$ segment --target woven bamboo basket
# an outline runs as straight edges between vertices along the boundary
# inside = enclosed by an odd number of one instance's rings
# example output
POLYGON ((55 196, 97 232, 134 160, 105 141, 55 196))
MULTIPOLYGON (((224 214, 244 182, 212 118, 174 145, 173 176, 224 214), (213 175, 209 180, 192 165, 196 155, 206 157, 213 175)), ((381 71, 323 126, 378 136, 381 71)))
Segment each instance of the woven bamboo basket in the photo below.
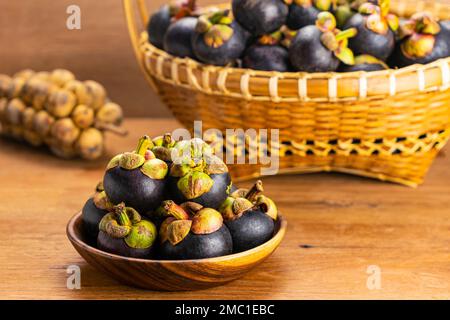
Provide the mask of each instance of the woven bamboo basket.
MULTIPOLYGON (((182 59, 174 57, 148 43, 144 25, 149 16, 144 0, 124 0, 124 9, 133 46, 139 63, 149 83, 183 125, 192 130, 194 120, 202 120, 204 129, 216 128, 224 131, 229 128, 280 129, 280 142, 278 146, 280 173, 303 173, 329 171, 349 173, 412 186, 421 184, 434 158, 447 141, 450 134, 450 58, 442 59, 426 65, 416 65, 400 69, 371 72, 331 73, 289 73, 267 72, 205 65, 190 59, 182 59)), ((450 19, 449 2, 400 0, 392 2, 392 11, 405 18, 417 11, 426 10, 443 19, 450 19)), ((259 176, 262 164, 231 165, 231 172, 235 179, 247 179, 259 176)))

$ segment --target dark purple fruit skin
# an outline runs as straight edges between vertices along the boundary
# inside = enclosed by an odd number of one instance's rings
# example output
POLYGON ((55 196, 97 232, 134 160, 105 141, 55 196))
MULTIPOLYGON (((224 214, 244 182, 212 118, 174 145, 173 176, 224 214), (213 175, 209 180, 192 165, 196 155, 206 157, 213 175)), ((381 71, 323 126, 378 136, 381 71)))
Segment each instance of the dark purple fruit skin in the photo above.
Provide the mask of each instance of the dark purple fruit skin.
POLYGON ((231 23, 234 33, 230 40, 226 42, 221 46, 217 48, 209 47, 204 41, 204 34, 195 33, 192 40, 192 45, 194 53, 197 59, 205 63, 220 66, 224 66, 235 61, 236 60, 241 57, 246 48, 246 44, 248 40, 249 34, 236 22, 231 23))
POLYGON ((233 247, 233 242, 229 231, 224 224, 220 229, 210 234, 202 235, 197 235, 190 232, 181 242, 174 246, 169 241, 165 241, 159 248, 159 258, 165 260, 185 260, 210 258, 228 255, 232 253, 233 247))
POLYGON ((254 36, 259 36, 272 33, 280 28, 285 24, 289 11, 288 6, 281 0, 232 0, 232 6, 233 14, 236 20, 247 30, 254 36))
POLYGON ((383 61, 386 61, 393 51, 395 46, 395 34, 389 27, 386 34, 379 34, 370 30, 366 26, 367 16, 357 13, 348 19, 343 29, 348 29, 353 27, 357 29, 357 35, 349 39, 349 47, 353 52, 355 56, 365 54, 373 56, 383 61))
POLYGON ((126 170, 118 166, 106 171, 103 183, 105 191, 109 199, 113 204, 117 204, 123 202, 128 206, 133 208, 141 214, 145 215, 159 206, 164 199, 165 201, 166 180, 160 180, 152 179, 142 173, 140 169, 126 170))
POLYGON ((274 220, 260 210, 252 210, 245 213, 239 218, 235 220, 225 221, 225 223, 231 234, 233 241, 233 252, 240 252, 252 249, 268 241, 273 237, 275 226, 274 220))
POLYGON ((289 55, 291 64, 297 71, 314 72, 322 72, 335 71, 339 65, 339 60, 335 57, 333 52, 328 49, 322 44, 321 39, 322 32, 314 25, 310 25, 300 29, 293 41, 289 50, 289 55))
POLYGON ((89 240, 96 240, 99 232, 99 224, 101 220, 108 212, 108 211, 97 208, 94 203, 93 198, 89 198, 85 204, 82 210, 82 214, 83 228, 85 234, 89 240))
POLYGON ((168 189, 171 199, 177 203, 183 203, 188 201, 195 202, 200 204, 204 207, 209 208, 218 209, 218 208, 228 196, 227 189, 231 182, 231 177, 227 172, 222 174, 213 174, 209 176, 214 180, 214 184, 209 192, 205 193, 199 197, 192 199, 186 199, 183 195, 178 188, 177 183, 179 178, 171 177, 168 178, 168 189))
POLYGON ((308 7, 303 7, 293 3, 289 8, 289 13, 286 24, 292 30, 297 30, 305 26, 310 25, 314 25, 317 19, 318 15, 321 11, 312 5, 308 7))
POLYGON ((171 18, 169 5, 165 5, 158 11, 151 16, 149 22, 147 26, 147 30, 149 37, 149 42, 158 48, 163 50, 164 42, 164 37, 171 23, 171 18))
POLYGON ((359 64, 351 66, 342 64, 340 68, 339 69, 340 72, 346 72, 365 71, 369 72, 372 71, 376 71, 385 70, 385 69, 382 65, 374 63, 368 64, 370 63, 362 63, 364 64, 359 64))
POLYGON ((428 55, 422 58, 414 59, 409 58, 405 56, 400 47, 403 41, 398 42, 389 62, 391 66, 400 68, 414 64, 426 64, 432 62, 436 60, 450 56, 450 29, 447 29, 446 26, 440 23, 441 27, 441 31, 435 36, 435 44, 432 52, 428 55))
POLYGON ((441 29, 445 31, 446 32, 450 32, 450 20, 442 20, 440 23, 441 29))
POLYGON ((195 28, 197 24, 197 18, 191 17, 185 17, 172 24, 168 29, 165 35, 164 40, 164 50, 170 54, 179 57, 183 58, 187 57, 192 58, 196 58, 192 49, 192 38, 195 32, 195 28))
POLYGON ((110 237, 109 235, 102 231, 100 231, 98 235, 97 242, 97 247, 101 250, 109 253, 118 255, 126 257, 138 258, 143 259, 148 259, 151 257, 153 246, 145 249, 137 249, 129 247, 125 242, 124 239, 119 239, 110 237))
POLYGON ((243 58, 243 67, 256 70, 269 71, 274 71, 285 72, 289 70, 289 57, 288 50, 281 46, 275 45, 254 45, 248 48, 243 58))

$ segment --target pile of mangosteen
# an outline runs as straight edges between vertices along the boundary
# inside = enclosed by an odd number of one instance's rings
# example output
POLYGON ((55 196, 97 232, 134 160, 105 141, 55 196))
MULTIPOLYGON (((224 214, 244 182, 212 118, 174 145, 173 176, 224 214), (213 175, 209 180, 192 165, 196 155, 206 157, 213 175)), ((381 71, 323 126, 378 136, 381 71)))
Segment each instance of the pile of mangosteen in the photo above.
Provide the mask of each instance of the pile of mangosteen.
POLYGON ((213 151, 209 145, 200 139, 174 141, 169 133, 154 139, 145 136, 140 139, 134 151, 120 154, 112 158, 108 164, 102 182, 97 185, 95 195, 87 201, 82 211, 83 228, 87 242, 106 252, 128 257, 148 259, 175 260, 199 259, 223 256, 252 249, 268 241, 273 237, 278 213, 275 203, 263 193, 262 181, 257 181, 251 189, 238 189, 233 185, 226 165, 213 151))
POLYGON ((195 0, 173 0, 150 17, 147 30, 150 43, 174 56, 194 59, 206 64, 221 66, 240 67, 258 70, 286 72, 294 71, 313 72, 331 72, 372 71, 404 67, 415 63, 423 64, 450 56, 450 32, 449 21, 439 21, 429 13, 419 12, 404 20, 389 12, 390 0, 232 0, 231 9, 205 8, 197 7, 195 0))

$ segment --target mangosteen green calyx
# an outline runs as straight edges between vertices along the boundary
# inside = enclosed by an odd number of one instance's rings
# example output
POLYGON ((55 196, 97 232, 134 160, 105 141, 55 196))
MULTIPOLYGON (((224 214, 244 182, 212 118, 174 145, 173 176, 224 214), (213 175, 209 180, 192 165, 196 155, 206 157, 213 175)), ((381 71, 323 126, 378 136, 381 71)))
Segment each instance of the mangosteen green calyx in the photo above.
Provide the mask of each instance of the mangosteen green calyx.
POLYGON ((157 231, 156 227, 152 222, 142 219, 139 213, 131 207, 125 207, 125 203, 121 203, 113 208, 112 211, 103 217, 99 224, 100 231, 97 240, 97 245, 100 250, 111 253, 123 256, 137 258, 149 258, 152 252, 154 242, 157 237, 157 231))
POLYGON ((398 17, 389 13, 389 0, 380 0, 378 6, 371 3, 365 3, 360 6, 357 13, 352 16, 345 24, 343 29, 356 28, 358 32, 356 36, 349 40, 349 48, 357 55, 367 54, 384 61, 390 56, 394 49, 395 45, 395 31, 398 29, 399 23, 398 17))
POLYGON ((360 6, 365 3, 370 3, 378 5, 378 0, 332 0, 331 12, 335 15, 336 19, 338 28, 343 28, 348 19, 358 12, 360 6))
POLYGON ((171 199, 177 203, 181 203, 189 201, 198 203, 205 207, 217 209, 228 195, 228 191, 231 185, 231 179, 227 167, 223 161, 210 153, 210 148, 206 143, 199 139, 179 141, 174 149, 182 156, 174 160, 174 162, 171 166, 168 181, 168 189, 171 199))
POLYGON ((258 181, 250 190, 240 189, 231 194, 221 206, 219 210, 223 216, 225 224, 228 228, 231 234, 233 241, 233 252, 240 252, 252 249, 270 240, 273 236, 275 228, 275 223, 278 213, 275 203, 268 197, 262 195, 263 189, 262 182, 258 181))
POLYGON ((233 63, 240 58, 246 47, 249 35, 232 17, 229 10, 224 10, 200 16, 198 20, 192 42, 194 53, 199 60, 205 63, 222 66, 233 63))
POLYGON ((165 197, 166 185, 166 178, 168 171, 168 166, 163 160, 157 159, 150 149, 154 146, 151 140, 147 135, 139 140, 138 148, 133 152, 128 152, 115 156, 109 163, 106 170, 103 182, 105 191, 110 201, 115 204, 122 202, 144 214, 158 207, 165 197))
POLYGON ((171 24, 166 33, 164 39, 164 50, 170 54, 177 57, 184 58, 188 57, 194 59, 195 55, 192 48, 192 37, 194 36, 197 23, 198 19, 195 17, 185 17, 171 24))
MULTIPOLYGON (((161 244, 159 250, 159 258, 169 260, 176 260, 199 259, 217 257, 232 254, 233 244, 230 233, 224 224, 221 214, 217 211, 211 208, 204 208, 195 203, 193 206, 186 204, 185 206, 190 207, 194 211, 191 219, 178 219, 175 217, 168 217, 162 224, 160 228, 160 238, 161 244)), ((179 209, 183 210, 180 205, 179 209)))
POLYGON ((392 60, 391 64, 398 67, 402 67, 417 63, 422 64, 429 63, 438 59, 450 56, 450 29, 443 24, 438 22, 431 14, 422 12, 414 14, 411 18, 400 26, 399 34, 401 39, 397 44, 394 52, 392 56, 392 60))
POLYGON ((83 228, 89 240, 96 240, 99 232, 99 224, 102 218, 111 210, 113 206, 111 202, 109 201, 103 188, 103 184, 99 183, 96 189, 96 192, 93 197, 89 198, 85 204, 82 210, 82 214, 83 228))
POLYGON ((346 1, 342 2, 344 3, 338 3, 336 7, 334 8, 333 13, 336 19, 338 28, 342 28, 351 16, 352 16, 356 13, 352 8, 351 4, 346 1))
POLYGON ((232 5, 233 15, 240 24, 254 36, 259 36, 272 33, 281 28, 286 22, 289 11, 289 6, 292 2, 292 0, 233 0, 232 5))
POLYGON ((368 55, 361 55, 355 57, 355 64, 350 66, 342 64, 340 68, 339 67, 339 71, 343 72, 366 71, 376 71, 389 69, 388 65, 382 61, 372 56, 368 55))
POLYGON ((289 8, 289 13, 286 24, 290 29, 296 30, 308 25, 314 25, 317 19, 319 13, 323 11, 330 11, 332 7, 332 0, 292 0, 292 3, 289 8))
POLYGON ((149 38, 149 42, 158 48, 163 50, 164 44, 164 38, 167 31, 171 24, 176 21, 182 18, 187 17, 192 15, 195 9, 196 5, 195 0, 173 0, 168 4, 163 6, 155 13, 151 16, 147 26, 147 30, 149 38))
POLYGON ((348 39, 355 36, 357 32, 356 28, 352 28, 342 31, 336 29, 336 21, 334 17, 331 13, 324 11, 319 14, 315 25, 306 26, 299 30, 296 36, 292 42, 289 51, 290 62, 295 69, 299 71, 314 72, 325 72, 334 71, 338 68, 340 61, 348 65, 354 65, 354 56, 352 51, 347 47, 348 43, 348 39))
POLYGON ((171 158, 171 154, 172 150, 176 143, 176 141, 172 139, 171 133, 167 133, 162 136, 157 137, 152 140, 153 144, 153 148, 150 150, 155 154, 156 158, 160 159, 164 161, 169 165, 172 161, 171 158))
POLYGON ((289 71, 289 56, 288 51, 281 43, 283 39, 283 34, 280 30, 274 33, 260 37, 254 44, 247 49, 242 59, 243 67, 256 70, 271 71, 285 72, 289 71))

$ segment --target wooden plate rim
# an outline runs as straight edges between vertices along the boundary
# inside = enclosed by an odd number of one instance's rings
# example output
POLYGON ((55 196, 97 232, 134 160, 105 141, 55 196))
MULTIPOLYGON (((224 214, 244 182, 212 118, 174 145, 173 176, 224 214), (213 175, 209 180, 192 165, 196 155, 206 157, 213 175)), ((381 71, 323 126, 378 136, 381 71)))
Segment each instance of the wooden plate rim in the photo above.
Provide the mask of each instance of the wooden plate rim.
POLYGON ((258 252, 267 247, 274 247, 273 252, 278 247, 285 235, 287 227, 287 220, 280 214, 278 215, 279 223, 279 228, 276 234, 267 242, 255 248, 242 252, 224 256, 212 258, 184 260, 165 260, 143 259, 126 257, 108 253, 91 246, 82 240, 76 235, 75 228, 75 224, 81 217, 82 212, 81 211, 72 216, 68 222, 66 228, 66 233, 68 238, 73 244, 83 248, 93 254, 102 256, 109 259, 121 260, 139 263, 148 263, 171 264, 196 263, 212 263, 225 262, 233 260, 238 260, 258 252))

